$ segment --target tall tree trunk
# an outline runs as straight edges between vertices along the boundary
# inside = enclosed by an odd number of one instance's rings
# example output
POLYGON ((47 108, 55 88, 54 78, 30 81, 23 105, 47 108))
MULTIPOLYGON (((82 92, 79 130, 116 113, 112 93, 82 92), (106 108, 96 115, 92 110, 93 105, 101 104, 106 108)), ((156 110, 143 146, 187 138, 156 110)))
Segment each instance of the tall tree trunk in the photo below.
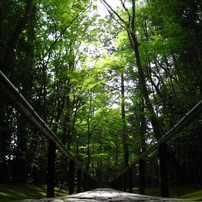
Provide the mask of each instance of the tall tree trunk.
POLYGON ((28 141, 27 131, 25 130, 27 125, 26 121, 22 115, 17 113, 18 114, 17 121, 17 145, 16 160, 15 175, 15 179, 17 183, 22 182, 24 183, 26 179, 28 172, 26 154, 27 148, 26 144, 28 141))
POLYGON ((139 79, 141 87, 142 92, 146 103, 146 105, 150 115, 150 118, 154 133, 157 140, 158 140, 162 137, 158 121, 155 113, 153 107, 149 98, 148 91, 146 85, 145 77, 141 63, 138 46, 138 43, 135 34, 132 32, 128 33, 128 37, 129 35, 130 42, 135 54, 137 66, 138 67, 139 79))
POLYGON ((124 92, 125 94, 124 81, 124 74, 122 71, 121 76, 121 104, 122 120, 123 127, 122 130, 123 143, 124 157, 124 166, 126 167, 128 166, 129 156, 128 146, 127 139, 128 139, 127 136, 126 125, 125 108, 125 97, 124 92))
POLYGON ((118 157, 119 151, 118 138, 118 134, 116 132, 116 158, 115 165, 117 168, 118 164, 118 157))
POLYGON ((0 183, 6 183, 7 181, 7 169, 6 156, 8 153, 8 147, 9 149, 8 143, 10 144, 9 138, 10 140, 11 138, 9 136, 9 132, 7 128, 9 128, 9 122, 6 117, 6 113, 4 113, 6 110, 7 105, 4 106, 3 102, 0 101, 0 135, 0 183))
MULTIPOLYGON (((145 138, 146 140, 145 136, 146 132, 146 126, 147 128, 146 124, 146 120, 145 116, 141 115, 140 118, 140 125, 141 131, 140 129, 141 141, 141 147, 142 151, 140 152, 145 152, 146 150, 146 142, 145 138)), ((144 113, 145 109, 144 102, 144 100, 141 96, 141 99, 140 112, 144 113)))
POLYGON ((117 17, 120 21, 121 26, 126 29, 131 46, 135 54, 136 63, 138 68, 139 78, 140 83, 141 87, 148 111, 149 111, 151 123, 153 128, 156 139, 158 140, 162 137, 158 121, 155 113, 153 107, 149 98, 148 91, 146 85, 145 77, 143 69, 141 63, 139 52, 139 45, 136 37, 135 22, 135 0, 132 0, 132 16, 129 12, 125 5, 125 2, 121 0, 123 7, 128 14, 129 20, 129 22, 126 22, 106 1, 107 0, 103 0, 104 4, 107 6, 108 10, 111 14, 112 11, 117 17))
POLYGON ((88 145, 87 150, 87 155, 88 157, 86 169, 88 171, 89 170, 90 162, 90 156, 91 158, 90 153, 90 124, 89 113, 87 119, 88 129, 87 134, 88 136, 87 147, 88 145))

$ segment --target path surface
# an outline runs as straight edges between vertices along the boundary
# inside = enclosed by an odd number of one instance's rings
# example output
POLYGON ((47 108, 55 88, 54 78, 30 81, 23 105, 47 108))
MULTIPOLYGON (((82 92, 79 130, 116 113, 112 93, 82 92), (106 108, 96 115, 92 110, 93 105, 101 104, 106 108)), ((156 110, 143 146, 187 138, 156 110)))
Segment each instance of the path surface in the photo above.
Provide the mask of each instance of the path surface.
POLYGON ((176 201, 180 202, 185 201, 187 202, 187 200, 172 199, 156 197, 147 196, 136 194, 132 194, 115 190, 113 189, 100 188, 92 191, 85 192, 77 194, 66 196, 50 198, 42 199, 31 199, 20 201, 23 202, 37 202, 35 201, 44 202, 119 202, 117 201, 124 202, 134 202, 132 201, 139 202, 148 202, 146 201, 155 202, 161 202, 159 201, 168 202, 176 201))

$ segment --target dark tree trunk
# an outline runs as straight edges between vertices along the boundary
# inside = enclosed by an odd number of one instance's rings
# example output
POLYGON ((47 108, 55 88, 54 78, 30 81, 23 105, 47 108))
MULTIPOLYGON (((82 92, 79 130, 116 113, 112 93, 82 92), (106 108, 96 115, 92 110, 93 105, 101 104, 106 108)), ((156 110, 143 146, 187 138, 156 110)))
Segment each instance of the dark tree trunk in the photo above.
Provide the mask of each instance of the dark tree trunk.
POLYGON ((69 161, 69 194, 73 194, 74 192, 74 176, 75 172, 74 174, 75 165, 74 161, 70 160, 72 161, 69 161))
POLYGON ((124 96, 125 91, 124 84, 124 76, 122 71, 121 76, 121 103, 122 119, 123 126, 122 130, 123 142, 124 158, 124 166, 126 167, 128 166, 129 156, 128 146, 127 139, 128 139, 127 137, 126 124, 125 109, 125 94, 124 96))
POLYGON ((48 161, 48 168, 47 185, 47 196, 48 198, 53 197, 54 197, 54 188, 55 172, 55 154, 56 144, 52 141, 50 141, 49 144, 48 161))
POLYGON ((149 98, 148 91, 146 85, 145 76, 142 68, 141 63, 138 46, 138 43, 136 37, 134 33, 128 33, 131 44, 131 45, 133 48, 135 54, 137 66, 138 67, 139 79, 141 87, 142 92, 145 100, 148 111, 149 111, 151 123, 153 128, 156 139, 159 140, 162 136, 160 130, 159 124, 157 120, 157 118, 150 100, 149 98))
POLYGON ((9 137, 8 127, 9 129, 8 121, 4 112, 6 111, 6 104, 4 107, 4 104, 1 100, 0 103, 0 137, 0 183, 6 183, 7 181, 7 172, 6 156, 8 153, 8 151, 7 151, 9 147, 7 144, 11 142, 7 141, 12 138, 9 137))
POLYGON ((143 159, 142 158, 139 162, 139 194, 145 194, 145 164, 143 159))
POLYGON ((23 116, 17 113, 18 114, 17 123, 17 143, 16 160, 15 175, 15 179, 17 183, 25 182, 27 177, 28 172, 27 167, 27 162, 26 155, 27 149, 26 144, 28 141, 28 140, 25 128, 27 127, 27 124, 23 116))
POLYGON ((7 179, 7 174, 6 169, 7 171, 6 160, 6 147, 7 149, 6 141, 7 143, 6 139, 7 135, 5 131, 1 131, 0 134, 0 147, 1 145, 0 154, 1 154, 0 159, 0 183, 6 183, 7 179))
POLYGON ((168 176, 167 159, 167 147, 165 143, 161 143, 159 146, 159 150, 160 162, 160 166, 161 182, 161 196, 164 197, 169 197, 169 193, 168 180, 168 176))

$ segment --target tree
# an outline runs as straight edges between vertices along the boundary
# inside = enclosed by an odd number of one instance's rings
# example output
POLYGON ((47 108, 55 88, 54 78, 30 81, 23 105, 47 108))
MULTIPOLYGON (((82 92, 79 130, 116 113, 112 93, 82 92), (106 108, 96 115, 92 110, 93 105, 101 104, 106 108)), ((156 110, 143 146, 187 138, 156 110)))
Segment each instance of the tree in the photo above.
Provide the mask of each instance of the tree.
MULTIPOLYGON (((108 8, 109 14, 102 18, 95 3, 87 0, 79 1, 26 1, 19 0, 10 2, 1 1, 0 12, 0 66, 3 71, 59 138, 70 152, 79 160, 94 177, 100 180, 107 180, 111 178, 134 160, 140 154, 156 142, 162 135, 173 127, 201 98, 201 50, 200 46, 201 22, 200 14, 201 6, 198 0, 192 2, 179 0, 175 0, 171 2, 155 0, 139 1, 120 1, 121 6, 115 10, 107 1, 103 0, 104 5, 108 8)), ((1 182, 18 181, 32 181, 43 184, 46 180, 47 142, 38 131, 30 126, 21 114, 1 99, 0 104, 0 154, 0 159, 1 182)), ((179 177, 174 173, 178 167, 178 174, 186 175, 189 182, 196 182, 201 179, 200 172, 201 167, 196 164, 200 161, 201 126, 199 118, 177 137, 169 141, 169 160, 175 166, 169 165, 171 183, 177 183, 179 177)), ((67 161, 56 149, 56 181, 65 182, 68 174, 67 161)), ((146 183, 158 182, 156 175, 159 171, 155 152, 154 157, 150 156, 146 159, 145 164, 149 174, 146 174, 146 183)))

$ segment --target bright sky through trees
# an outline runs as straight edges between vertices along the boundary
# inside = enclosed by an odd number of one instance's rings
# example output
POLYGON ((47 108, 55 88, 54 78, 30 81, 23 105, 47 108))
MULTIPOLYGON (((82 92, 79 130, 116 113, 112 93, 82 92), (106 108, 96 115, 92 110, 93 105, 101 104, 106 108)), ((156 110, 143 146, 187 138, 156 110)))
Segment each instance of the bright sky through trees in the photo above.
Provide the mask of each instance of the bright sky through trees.
MULTIPOLYGON (((103 17, 108 14, 109 14, 109 13, 101 1, 101 0, 97 2, 98 7, 98 11, 101 16, 102 17, 103 17)), ((109 3, 112 8, 116 10, 116 7, 117 9, 120 5, 120 0, 108 0, 107 2, 109 3)))
MULTIPOLYGON (((105 7, 102 2, 102 0, 99 0, 96 4, 98 5, 98 9, 99 13, 101 16, 102 17, 103 17, 108 14, 109 14, 109 13, 105 7)), ((107 0, 106 2, 115 10, 117 10, 117 8, 121 7, 121 0, 107 0)), ((136 3, 143 4, 144 4, 144 0, 138 0, 138 2, 136 3)), ((125 1, 126 6, 131 4, 126 2, 125 1)))

